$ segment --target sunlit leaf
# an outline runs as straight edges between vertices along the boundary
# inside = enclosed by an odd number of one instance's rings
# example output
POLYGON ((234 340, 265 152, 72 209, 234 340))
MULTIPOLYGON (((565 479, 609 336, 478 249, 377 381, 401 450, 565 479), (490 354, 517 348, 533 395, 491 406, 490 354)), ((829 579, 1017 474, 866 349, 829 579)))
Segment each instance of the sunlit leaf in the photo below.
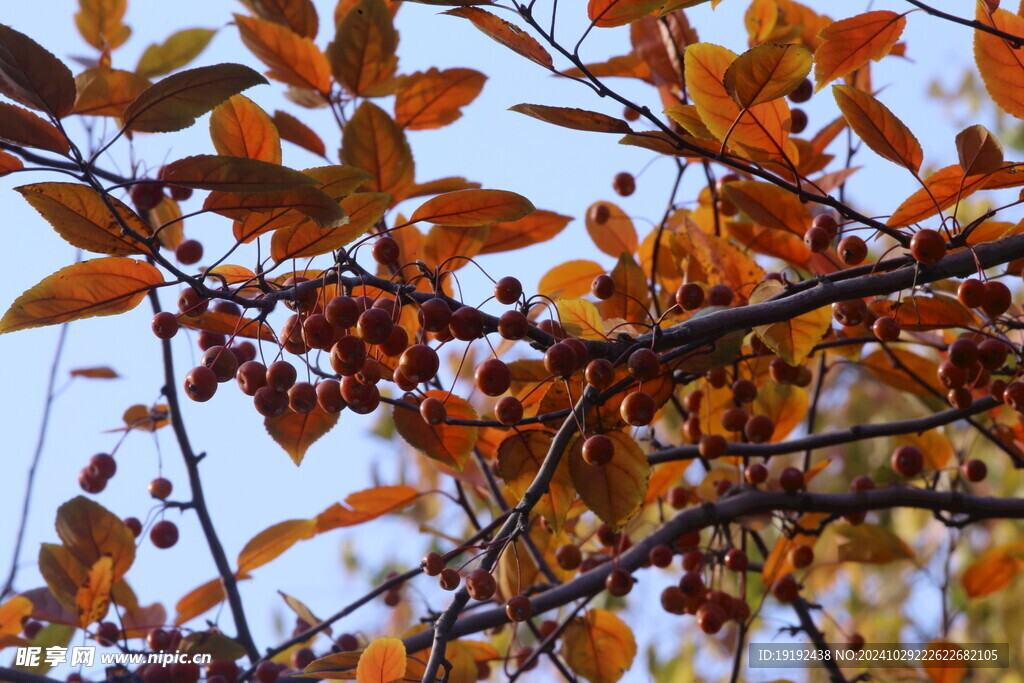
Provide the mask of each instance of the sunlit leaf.
POLYGON ((12 104, 0 102, 0 138, 17 145, 42 149, 60 154, 66 154, 70 148, 66 138, 57 127, 35 114, 12 104))
MULTIPOLYGON (((498 447, 498 457, 497 472, 517 499, 521 499, 536 477, 550 449, 553 435, 550 431, 543 429, 523 429, 509 433, 498 447)), ((551 482, 535 508, 549 523, 556 534, 560 533, 575 495, 567 461, 564 456, 559 463, 551 482)))
POLYGON ((219 577, 205 583, 189 592, 178 601, 175 607, 176 613, 174 624, 179 626, 204 613, 224 601, 225 595, 222 582, 219 577))
POLYGON ((390 195, 379 193, 356 193, 345 198, 340 204, 348 219, 347 223, 336 228, 325 230, 311 222, 304 222, 294 226, 280 229, 275 232, 271 245, 271 254, 274 259, 280 261, 285 259, 312 256, 327 253, 345 246, 366 232, 377 223, 383 215, 391 199, 390 195))
POLYGON ((148 46, 142 54, 134 72, 143 77, 150 78, 164 75, 184 67, 203 52, 217 31, 211 29, 195 28, 179 30, 172 34, 163 43, 155 43, 148 46))
POLYGON ((589 0, 587 10, 589 18, 594 25, 600 27, 617 27, 633 22, 647 15, 666 4, 664 0, 589 0))
MULTIPOLYGON (((1024 118, 1024 53, 1001 37, 976 29, 974 33, 974 57, 979 73, 992 100, 1004 111, 1017 118, 1024 118)), ((982 25, 994 28, 1012 35, 1024 35, 1024 18, 1006 9, 996 9, 990 12, 985 2, 976 2, 976 20, 982 25)))
MULTIPOLYGON (((770 586, 777 579, 793 571, 794 567, 790 559, 790 551, 795 547, 805 545, 814 547, 820 537, 820 534, 806 533, 799 531, 791 536, 781 535, 777 539, 764 563, 762 571, 762 579, 766 587, 770 586)), ((804 513, 796 521, 798 529, 813 531, 829 516, 824 513, 804 513)))
POLYGON ((549 240, 558 234, 571 222, 572 218, 547 210, 537 209, 519 220, 491 224, 487 240, 481 250, 482 254, 511 251, 549 240))
POLYGON ((76 12, 74 16, 75 23, 82 37, 93 47, 101 51, 112 50, 123 44, 131 34, 131 29, 123 23, 123 18, 127 8, 127 0, 79 0, 80 11, 76 12))
POLYGON ((964 200, 975 192, 984 189, 996 189, 1024 184, 1024 172, 1016 169, 1016 164, 1007 163, 999 170, 990 174, 977 174, 965 177, 962 168, 958 163, 939 169, 924 179, 924 187, 916 191, 899 205, 887 221, 891 227, 901 227, 919 222, 936 214, 964 200))
POLYGON ((902 298, 898 301, 880 300, 871 302, 869 309, 877 316, 888 316, 896 320, 904 330, 932 330, 975 326, 978 322, 977 316, 958 301, 954 296, 940 294, 929 296, 910 296, 902 298))
POLYGON ((270 435, 288 454, 297 466, 301 463, 309 447, 332 429, 339 419, 339 413, 327 413, 318 404, 311 412, 304 414, 295 413, 290 410, 279 416, 265 418, 265 427, 270 435))
POLYGON ((403 131, 385 111, 369 101, 364 101, 345 125, 343 134, 341 155, 346 163, 361 169, 373 177, 362 188, 373 192, 383 192, 400 197, 413 186, 415 168, 411 151, 403 131))
POLYGON ((914 559, 914 554, 907 544, 892 531, 886 527, 869 523, 863 523, 858 525, 839 525, 835 529, 849 541, 839 544, 838 552, 839 562, 855 562, 873 564, 884 564, 903 559, 914 559))
MULTIPOLYGON (((462 471, 464 464, 477 440, 478 428, 445 424, 437 425, 430 425, 425 422, 418 411, 396 406, 392 412, 396 430, 409 444, 429 457, 457 471, 462 471)), ((449 396, 446 391, 431 390, 426 392, 425 397, 435 397, 445 402, 448 419, 455 418, 473 420, 479 419, 477 413, 467 401, 454 395, 449 396)))
POLYGON ((418 222, 422 221, 454 227, 466 227, 488 225, 498 222, 514 221, 522 218, 534 210, 533 204, 526 198, 513 192, 498 190, 469 189, 452 192, 436 196, 416 209, 410 218, 410 222, 418 222))
POLYGON ((906 17, 886 9, 862 13, 833 23, 822 30, 819 35, 823 41, 814 54, 815 68, 815 90, 819 90, 832 81, 845 76, 863 67, 870 61, 877 61, 888 55, 905 28, 906 17))
POLYGON ((317 180, 306 174, 268 162, 240 157, 209 155, 195 155, 172 162, 163 167, 160 174, 160 180, 167 183, 198 189, 232 192, 274 192, 315 185, 317 180))
POLYGON ((956 654, 948 651, 961 649, 958 645, 950 641, 942 639, 936 639, 928 642, 926 651, 938 651, 934 657, 924 656, 924 661, 947 660, 940 666, 922 666, 924 671, 931 683, 958 683, 965 678, 968 672, 967 663, 958 664, 954 662, 965 661, 958 658, 956 654))
POLYGON ((252 12, 261 18, 287 27, 298 34, 312 39, 317 36, 319 25, 319 19, 313 0, 241 0, 252 12))
POLYGON ((281 164, 281 153, 280 138, 275 125, 264 110, 243 95, 234 95, 213 110, 210 120, 210 135, 218 155, 250 158, 277 164, 281 164))
POLYGON ((330 66, 323 52, 308 38, 296 33, 286 26, 262 19, 235 14, 235 22, 238 27, 242 41, 254 55, 271 69, 266 74, 271 78, 293 86, 325 94, 330 91, 331 81, 330 66))
POLYGON ((159 270, 145 262, 119 257, 110 257, 83 261, 66 267, 47 277, 17 298, 0 321, 0 334, 34 327, 56 324, 96 316, 112 315, 125 312, 137 306, 151 289, 164 281, 159 270))
POLYGON ((639 509, 645 497, 650 471, 646 457, 638 444, 629 434, 619 431, 605 433, 614 442, 615 450, 612 460, 603 466, 594 466, 587 463, 582 456, 583 438, 576 438, 567 454, 571 479, 582 500, 602 521, 613 527, 620 527, 639 509))
POLYGON ((555 301, 559 316, 559 320, 564 330, 570 335, 581 339, 594 340, 605 340, 603 321, 596 305, 589 301, 579 298, 560 298, 555 301))
POLYGON ((20 633, 22 629, 22 620, 30 615, 33 610, 33 603, 28 599, 21 596, 15 596, 0 605, 0 635, 16 635, 20 633))
POLYGON ((724 194, 734 205, 758 224, 771 229, 789 232, 802 237, 811 219, 807 205, 799 200, 796 196, 771 183, 756 181, 734 181, 724 185, 724 194))
POLYGON ((791 44, 767 43, 757 46, 740 55, 726 70, 723 80, 725 88, 740 107, 746 108, 785 96, 797 88, 810 71, 812 59, 811 52, 801 45, 791 44))
POLYGON ((461 108, 471 103, 481 92, 487 77, 479 71, 466 68, 453 68, 442 70, 431 68, 424 72, 417 72, 404 78, 398 88, 395 101, 395 120, 398 125, 410 130, 417 130, 438 128, 452 123, 462 116, 461 108))
POLYGON ((575 617, 562 634, 563 654, 568 665, 573 671, 593 683, 616 683, 632 665, 637 651, 635 638, 630 627, 609 611, 602 609, 591 609, 582 617, 575 617))
POLYGON ((76 368, 69 371, 70 377, 80 377, 92 379, 115 379, 121 377, 118 373, 108 366, 97 366, 91 367, 76 368))
POLYGON ((279 133, 281 139, 293 143, 314 154, 321 156, 326 156, 326 148, 322 140, 317 133, 289 113, 277 109, 273 115, 272 120, 279 133))
POLYGON ((112 561, 110 556, 102 556, 97 559, 89 570, 77 593, 77 604, 78 626, 84 628, 93 623, 101 620, 106 616, 109 609, 111 598, 111 590, 113 582, 112 561))
POLYGON ((126 107, 151 85, 148 79, 136 73, 99 66, 88 69, 76 76, 77 96, 74 107, 73 113, 81 115, 123 117, 126 107))
POLYGON ((284 521, 271 526, 253 537, 243 548, 238 557, 238 573, 247 573, 268 563, 279 556, 296 543, 313 537, 316 532, 316 519, 298 519, 284 521))
POLYGON ((980 124, 975 124, 964 129, 956 137, 956 144, 960 165, 965 176, 992 173, 1002 168, 1004 159, 1002 145, 992 132, 980 124))
POLYGON ((917 139, 905 124, 880 102, 871 95, 854 87, 842 85, 833 85, 833 91, 836 101, 848 124, 867 146, 880 156, 897 164, 902 165, 915 174, 919 171, 923 158, 923 152, 917 139))
POLYGON ((58 536, 70 552, 87 567, 91 567, 102 557, 106 556, 112 559, 111 569, 114 582, 123 577, 135 559, 135 537, 122 520, 99 504, 82 496, 78 496, 58 507, 56 525, 58 536))
POLYGON ((543 66, 551 68, 553 64, 550 54, 531 36, 519 27, 488 12, 474 7, 457 7, 443 13, 465 18, 472 22, 478 29, 493 39, 521 55, 543 66))
POLYGON ((378 486, 349 494, 345 499, 343 504, 335 503, 316 517, 316 533, 322 533, 336 528, 352 526, 376 519, 381 516, 404 508, 414 503, 420 494, 415 488, 404 485, 395 486, 378 486))
POLYGON ((398 63, 396 52, 399 34, 394 29, 392 17, 383 0, 362 0, 347 13, 339 24, 333 41, 327 48, 326 55, 335 78, 353 94, 359 96, 373 93, 373 89, 394 76, 398 63))
POLYGON ((395 681, 402 680, 406 672, 406 652, 405 647, 401 640, 396 638, 380 638, 370 643, 360 656, 356 672, 357 683, 391 683, 395 681))
POLYGON ((1002 590, 1011 584, 1024 567, 1024 547, 1017 543, 992 547, 985 550, 965 569, 961 577, 961 583, 968 598, 976 598, 1002 590))
POLYGON ((632 221, 626 213, 614 203, 608 202, 596 202, 589 207, 586 213, 585 225, 588 233, 595 244, 602 252, 615 258, 620 257, 623 253, 632 254, 636 252, 638 245, 638 236, 632 221), (602 211, 607 210, 607 219, 598 224, 596 213, 602 211))
POLYGON ((946 391, 936 378, 937 363, 905 349, 897 348, 890 348, 888 353, 881 349, 874 351, 862 360, 863 365, 875 378, 899 390, 922 396, 945 395, 946 391), (893 354, 898 361, 910 369, 916 376, 924 381, 924 387, 891 361, 889 353, 893 354))
POLYGON ((510 110, 559 126, 571 129, 585 131, 623 134, 631 132, 629 125, 624 121, 601 113, 577 108, 557 107, 533 104, 519 104, 509 108, 510 110))
POLYGON ((605 272, 604 268, 598 263, 587 260, 569 260, 557 265, 547 272, 541 279, 537 289, 538 293, 554 298, 562 297, 573 298, 584 296, 590 292, 591 284, 595 278, 605 272))
MULTIPOLYGON (((800 364, 820 341, 831 327, 832 317, 830 307, 826 306, 786 320, 754 328, 755 333, 769 348, 780 356, 789 364, 794 366, 800 364)), ((757 285, 750 295, 749 303, 753 305, 766 300, 782 292, 785 288, 782 284, 774 280, 766 280, 757 285)))

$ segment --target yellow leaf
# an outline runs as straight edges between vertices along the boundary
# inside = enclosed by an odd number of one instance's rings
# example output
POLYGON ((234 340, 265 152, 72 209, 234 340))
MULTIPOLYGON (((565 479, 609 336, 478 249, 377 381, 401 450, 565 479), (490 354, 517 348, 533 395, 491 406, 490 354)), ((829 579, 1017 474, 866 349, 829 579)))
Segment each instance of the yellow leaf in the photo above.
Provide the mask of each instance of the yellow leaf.
POLYGON ((111 590, 113 582, 113 564, 110 556, 103 556, 98 559, 89 570, 77 593, 77 608, 78 626, 84 628, 93 623, 102 620, 108 612, 111 598, 111 590))
MULTIPOLYGON (((523 429, 509 433, 498 447, 498 473, 517 499, 521 499, 535 478, 550 448, 553 436, 550 431, 542 429, 523 429)), ((542 496, 536 510, 546 518, 556 534, 560 533, 575 495, 567 461, 562 458, 547 490, 542 496)))
POLYGON ((794 44, 766 43, 757 46, 740 55, 726 70, 723 80, 726 89, 739 107, 746 108, 785 96, 797 88, 809 73, 812 62, 812 54, 805 46, 794 44))
POLYGON ((755 222, 767 228, 795 234, 802 238, 806 228, 809 224, 811 217, 806 205, 791 193, 767 182, 751 181, 735 181, 725 184, 724 192, 727 198, 755 222))
POLYGON ((406 671, 406 653, 404 645, 400 639, 394 638, 383 638, 372 641, 359 658, 356 674, 357 683, 393 683, 402 679, 406 671))
POLYGON ((561 325, 569 335, 588 340, 602 340, 606 338, 603 332, 603 322, 597 307, 591 301, 576 299, 556 299, 556 305, 561 325))
POLYGON ((216 578, 205 583, 191 591, 180 599, 175 606, 176 614, 174 625, 179 626, 204 613, 219 604, 225 599, 225 595, 221 578, 216 578))
POLYGON ((644 454, 637 442, 627 432, 613 431, 605 434, 613 442, 615 450, 611 461, 602 466, 594 466, 587 463, 582 456, 583 437, 577 437, 569 449, 568 456, 571 479, 581 499, 602 521, 613 527, 621 527, 640 508, 646 495, 650 473, 650 467, 644 454))
POLYGON ((840 562, 856 562, 872 564, 884 564, 903 559, 914 559, 914 554, 907 544, 888 528, 875 524, 863 523, 855 526, 849 525, 836 526, 836 530, 850 541, 839 545, 838 552, 840 562))
POLYGON ((766 415, 771 418, 774 424, 774 430, 769 442, 780 442, 795 428, 802 423, 809 407, 809 398, 806 390, 798 386, 790 384, 783 385, 773 381, 768 381, 758 386, 758 395, 754 402, 752 413, 766 415))
MULTIPOLYGON (((431 458, 458 471, 462 470, 465 462, 477 441, 478 428, 445 424, 437 425, 430 425, 425 422, 417 411, 395 406, 393 414, 396 430, 408 443, 431 458)), ((467 401, 454 395, 449 396, 447 391, 431 390, 425 393, 425 397, 434 397, 445 401, 448 417, 473 420, 478 419, 477 413, 467 401)))
POLYGON ((973 598, 984 596, 1002 590, 1011 584, 1024 566, 1021 556, 1024 552, 1024 545, 1016 543, 989 548, 974 560, 964 571, 961 582, 968 597, 973 598))
POLYGON ((563 655, 569 667, 576 673, 594 683, 616 683, 631 666, 637 651, 635 639, 630 627, 609 611, 602 609, 588 610, 585 616, 574 618, 562 635, 563 655))
POLYGON ((468 227, 481 226, 504 221, 515 221, 534 211, 534 205, 526 198, 513 192, 500 190, 466 189, 439 195, 429 200, 414 211, 409 221, 413 223, 422 221, 454 227, 468 227))
MULTIPOLYGON (((823 307, 791 319, 754 328, 755 333, 769 348, 783 358, 788 364, 795 366, 801 363, 824 336, 831 326, 832 315, 829 307, 823 307)), ((785 288, 782 284, 772 279, 759 283, 750 296, 750 304, 757 304, 774 296, 785 288)))
POLYGON ((112 50, 123 44, 131 34, 131 28, 122 23, 127 6, 127 0, 79 0, 80 11, 74 14, 75 23, 82 37, 93 47, 101 51, 112 50))
POLYGON ((217 153, 221 155, 251 158, 277 164, 281 164, 281 147, 278 131, 267 113, 247 97, 239 94, 231 97, 213 110, 210 120, 210 135, 217 153))
POLYGON ((22 620, 30 615, 33 610, 33 603, 27 598, 20 596, 15 596, 6 602, 0 605, 0 636, 6 635, 15 636, 22 632, 22 620))
POLYGON ((637 251, 638 241, 637 232, 629 216, 619 207, 615 203, 601 201, 593 204, 587 209, 585 224, 588 233, 595 244, 601 252, 618 259, 623 253, 632 254, 637 251), (608 217, 601 224, 596 220, 597 210, 603 211, 607 210, 608 217))
POLYGON ((247 573, 268 563, 283 553, 296 543, 311 538, 316 534, 316 519, 299 519, 281 522, 266 529, 255 536, 245 545, 239 555, 237 573, 247 573))
POLYGON ((85 70, 76 77, 77 94, 73 113, 81 115, 122 117, 127 106, 142 92, 152 84, 148 79, 135 73, 98 66, 85 70))
POLYGON ((374 193, 368 192, 349 195, 339 202, 341 209, 347 216, 347 223, 338 227, 325 230, 311 221, 304 221, 292 226, 281 228, 274 233, 271 243, 271 256, 276 260, 281 261, 291 258, 299 258, 320 255, 343 247, 365 233, 379 221, 391 200, 391 196, 383 193, 374 193))
POLYGON ((386 112, 372 102, 364 101, 345 125, 343 133, 341 155, 345 163, 359 168, 373 177, 361 188, 367 191, 388 193, 397 198, 404 196, 414 185, 415 166, 409 144, 403 131, 386 112))
POLYGON ((541 279, 537 289, 538 293, 552 298, 565 297, 576 298, 589 293, 594 279, 605 272, 603 267, 594 261, 586 260, 570 260, 559 264, 547 272, 541 279))
POLYGON ((947 392, 937 380, 937 363, 905 349, 891 348, 888 353, 881 349, 874 351, 861 361, 865 368, 877 379, 901 391, 924 397, 937 395, 928 389, 929 385, 939 395, 943 395, 947 392), (928 385, 924 387, 891 361, 889 353, 893 355, 904 365, 928 385))
POLYGON ((932 429, 919 434, 911 434, 901 435, 895 438, 896 445, 912 445, 921 450, 924 455, 925 466, 929 469, 940 470, 944 468, 954 455, 954 448, 949 438, 938 429, 932 429))
POLYGON ((148 46, 141 56, 135 70, 138 75, 147 78, 151 78, 164 75, 183 67, 201 54, 215 34, 215 30, 198 28, 181 30, 172 34, 162 43, 155 43, 148 46))
POLYGON ((486 254, 513 250, 550 240, 566 227, 573 218, 545 210, 536 210, 525 217, 515 221, 495 223, 491 225, 487 240, 480 253, 486 254))

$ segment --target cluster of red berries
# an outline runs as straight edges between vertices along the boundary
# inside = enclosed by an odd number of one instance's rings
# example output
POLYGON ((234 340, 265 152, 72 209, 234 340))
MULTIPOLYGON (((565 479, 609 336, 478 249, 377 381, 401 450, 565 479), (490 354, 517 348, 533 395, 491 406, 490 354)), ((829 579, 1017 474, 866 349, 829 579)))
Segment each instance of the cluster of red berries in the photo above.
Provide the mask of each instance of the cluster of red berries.
POLYGON ((87 493, 94 494, 101 492, 105 489, 108 480, 115 475, 117 468, 116 461, 111 454, 99 453, 92 456, 85 467, 81 469, 78 475, 78 481, 81 488, 87 493))
POLYGON ((973 390, 987 390, 992 396, 1016 409, 1024 408, 1024 384, 1017 382, 1006 383, 1003 379, 992 379, 990 373, 1003 367, 1011 350, 1009 344, 999 339, 987 337, 977 341, 973 338, 965 336, 954 340, 947 349, 947 357, 936 369, 937 379, 948 390, 947 399, 950 405, 958 409, 965 409, 973 403, 973 390))
MULTIPOLYGON (((773 420, 766 414, 752 414, 750 408, 759 393, 756 386, 750 379, 738 379, 732 383, 732 404, 722 412, 720 418, 722 427, 728 431, 736 434, 737 438, 752 443, 765 443, 772 437, 775 427, 773 420)), ((683 433, 690 442, 698 445, 701 456, 709 460, 718 458, 725 454, 728 441, 720 434, 703 434, 701 424, 700 411, 704 396, 704 391, 698 389, 691 392, 685 397, 683 405, 688 414, 683 426, 683 433)))
MULTIPOLYGON (((804 243, 812 253, 822 253, 828 250, 839 234, 839 226, 835 218, 830 213, 822 213, 813 217, 811 225, 804 234, 804 243)), ((868 253, 868 246, 861 237, 854 235, 845 235, 839 241, 836 247, 836 252, 842 262, 849 267, 859 265, 866 260, 868 253)))

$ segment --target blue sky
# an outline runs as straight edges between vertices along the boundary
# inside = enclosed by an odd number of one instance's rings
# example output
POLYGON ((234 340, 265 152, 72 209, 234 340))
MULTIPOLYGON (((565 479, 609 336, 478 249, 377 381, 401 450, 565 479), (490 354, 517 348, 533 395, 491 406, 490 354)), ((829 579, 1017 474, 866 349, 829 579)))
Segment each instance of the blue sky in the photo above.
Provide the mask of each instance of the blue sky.
MULTIPOLYGON (((610 178, 621 169, 641 174, 636 195, 620 202, 644 236, 661 212, 673 178, 673 162, 616 143, 615 137, 559 129, 506 110, 519 102, 585 107, 617 115, 620 109, 593 96, 590 90, 555 78, 485 37, 462 20, 438 15, 438 9, 406 3, 399 15, 401 71, 462 65, 477 68, 490 76, 482 94, 457 123, 443 130, 410 133, 419 181, 460 174, 489 187, 518 191, 540 207, 580 218, 591 201, 614 198, 610 178)), ((186 404, 185 417, 195 447, 210 454, 201 466, 213 517, 231 559, 253 534, 280 520, 311 516, 353 491, 369 486, 375 472, 382 483, 396 483, 406 465, 393 445, 367 435, 374 420, 345 413, 333 433, 311 448, 300 469, 270 440, 246 397, 224 385, 210 404, 186 404)), ((150 312, 145 305, 117 319, 92 319, 72 324, 61 374, 76 366, 111 365, 124 377, 112 382, 75 381, 57 398, 29 524, 18 588, 26 589, 41 584, 33 565, 39 542, 56 540, 52 516, 58 504, 80 493, 75 477, 92 453, 110 450, 119 438, 102 430, 118 427, 126 406, 156 401, 162 380, 158 344, 149 331, 150 312)), ((365 591, 367 582, 344 571, 339 550, 344 544, 377 564, 383 559, 403 568, 417 563, 425 544, 411 526, 390 518, 364 530, 340 530, 299 546, 242 585, 257 643, 263 648, 281 638, 275 615, 283 615, 286 631, 292 625, 276 589, 306 600, 318 614, 326 615, 365 591)), ((955 161, 954 130, 939 116, 940 106, 926 100, 927 83, 933 76, 955 83, 970 57, 971 32, 917 13, 909 17, 905 38, 912 63, 889 57, 874 71, 875 87, 887 86, 880 96, 918 135, 928 164, 942 166, 955 161)), ((0 337, 7 397, 0 421, 5 440, 5 490, 0 499, 0 554, 5 568, 21 501, 21 486, 36 437, 45 381, 58 331, 50 327, 0 337)), ((74 258, 74 252, 9 188, 59 177, 18 174, 0 180, 7 247, 0 254, 0 306, 74 258)), ((135 34, 114 56, 114 66, 131 69, 145 47, 184 27, 220 28, 211 46, 193 65, 232 61, 261 66, 241 45, 235 27, 226 25, 241 3, 190 0, 162 3, 135 1, 126 16, 135 34)), ((216 574, 192 515, 166 514, 180 525, 183 542, 166 552, 144 543, 129 578, 144 603, 162 599, 173 615, 173 600, 216 574)), ((155 437, 132 433, 118 451, 118 473, 97 500, 120 515, 145 517, 153 508, 144 487, 160 471, 183 490, 184 470, 168 429, 155 437)), ((495 277, 514 273, 530 292, 544 272, 566 258, 590 258, 612 266, 588 241, 581 220, 575 220, 557 239, 513 255, 486 256, 480 261, 495 277)), ((42 13, 38 4, 5 3, 0 20, 35 38, 61 58, 91 53, 74 29, 72 0, 48 0, 42 13)), ((869 213, 886 213, 915 188, 908 174, 863 150, 871 174, 855 175, 850 184, 851 200, 869 213)), ((205 118, 188 132, 138 137, 135 154, 156 164, 189 154, 212 152, 205 118)), ((704 6, 689 14, 702 39, 742 51, 746 46, 740 27, 746 2, 725 0, 714 13, 704 6)), ((280 108, 297 114, 321 133, 331 153, 341 137, 326 111, 306 112, 285 101, 277 84, 250 89, 246 94, 268 111, 280 108)), ((589 62, 628 51, 626 29, 593 31, 582 52, 589 62)), ((227 243, 228 223, 221 219, 188 220, 185 233, 204 242, 208 256, 227 243)), ((378 635, 387 622, 386 611, 375 608, 359 612, 338 627, 378 635)), ((814 3, 819 10, 839 15, 870 9, 909 9, 899 2, 853 3, 833 1, 814 3)), ((836 116, 835 105, 824 92, 809 108, 812 130, 836 116)), ((632 599, 637 616, 667 580, 668 575, 643 583, 632 599)), ((174 339, 178 377, 197 361, 196 346, 174 339)), ((559 35, 579 35, 584 14, 566 3, 559 35)), ((656 109, 658 101, 652 89, 620 80, 613 85, 656 109)), ((319 164, 316 158, 284 142, 285 163, 299 168, 319 164)), ((121 144, 105 166, 126 169, 126 148, 121 144)), ((694 199, 698 173, 689 173, 682 197, 694 199)), ((637 631, 644 642, 659 626, 641 619, 637 631)), ((317 1, 323 24, 328 24, 334 3, 317 1)), ((462 283, 467 290, 483 281, 467 270, 462 283)), ((644 680, 641 658, 628 680, 644 680)), ((952 11, 966 11, 964 3, 936 3, 952 11)), ((231 633, 230 615, 212 613, 231 633)), ((431 607, 445 604, 431 589, 431 607)), ((317 42, 324 46, 329 38, 323 28, 317 42)), ((441 528, 452 515, 434 520, 441 528)))

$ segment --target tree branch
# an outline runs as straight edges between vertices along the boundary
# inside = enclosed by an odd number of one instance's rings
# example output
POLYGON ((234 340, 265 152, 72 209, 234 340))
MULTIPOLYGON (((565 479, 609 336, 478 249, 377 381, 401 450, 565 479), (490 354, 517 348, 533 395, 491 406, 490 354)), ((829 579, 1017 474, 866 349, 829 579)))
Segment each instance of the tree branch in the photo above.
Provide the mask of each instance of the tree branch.
POLYGON ((1024 46, 1024 37, 1019 36, 1009 33, 975 20, 970 20, 938 10, 918 0, 905 0, 930 15, 1000 37, 1012 44, 1015 48, 1019 49, 1024 46))

